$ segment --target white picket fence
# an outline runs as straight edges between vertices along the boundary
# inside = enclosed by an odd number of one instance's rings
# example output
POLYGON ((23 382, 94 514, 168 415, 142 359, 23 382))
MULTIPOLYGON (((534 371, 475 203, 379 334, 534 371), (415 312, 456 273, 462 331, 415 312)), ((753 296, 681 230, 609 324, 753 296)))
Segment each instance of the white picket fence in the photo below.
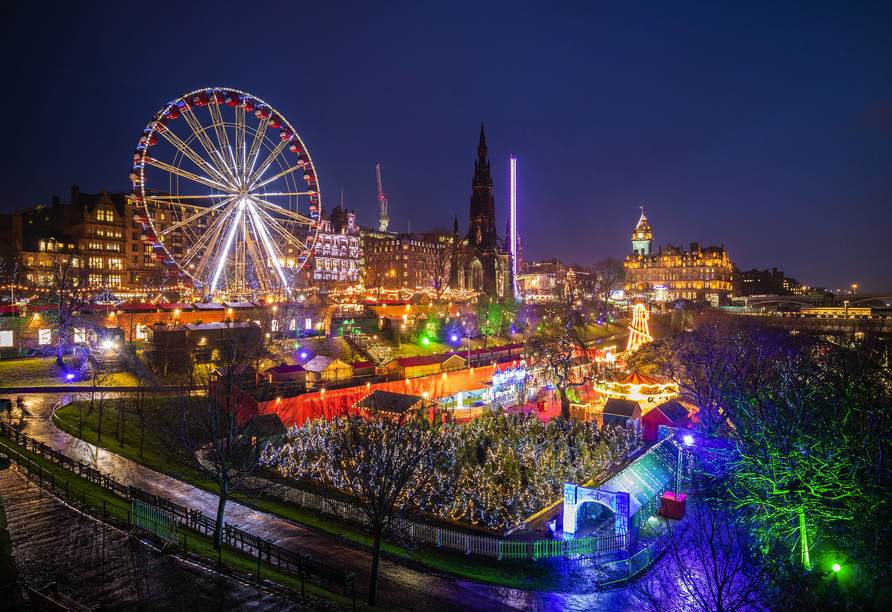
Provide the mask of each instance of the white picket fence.
MULTIPOLYGON (((525 541, 507 540, 458 532, 408 520, 401 519, 397 525, 397 530, 416 541, 460 551, 466 554, 476 554, 498 559, 521 559, 597 557, 626 548, 631 541, 631 534, 616 534, 612 532, 595 537, 566 540, 547 540, 525 541)), ((355 504, 326 498, 313 493, 260 479, 253 479, 256 485, 264 486, 268 492, 300 506, 364 524, 368 521, 361 508, 355 504)))

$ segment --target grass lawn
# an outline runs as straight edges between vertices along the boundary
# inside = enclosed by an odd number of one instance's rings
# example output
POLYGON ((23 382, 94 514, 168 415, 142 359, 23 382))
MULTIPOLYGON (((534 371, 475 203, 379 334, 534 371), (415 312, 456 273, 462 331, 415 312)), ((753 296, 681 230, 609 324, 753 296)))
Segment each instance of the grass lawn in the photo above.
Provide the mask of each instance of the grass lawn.
MULTIPOLYGON (((55 356, 45 358, 25 358, 0 361, 0 384, 5 387, 76 386, 91 386, 93 382, 89 375, 84 373, 81 367, 83 361, 70 357, 65 358, 65 367, 57 367, 55 356), (75 375, 70 382, 65 376, 70 373, 75 375)), ((137 384, 135 377, 128 373, 116 373, 103 376, 103 386, 133 386, 137 384)))
POLYGON ((609 337, 626 331, 626 326, 621 324, 617 325, 612 324, 607 327, 603 325, 587 324, 582 334, 582 341, 589 342, 596 340, 609 337))
MULTIPOLYGON (((543 564, 525 560, 499 560, 464 554, 458 551, 423 546, 410 557, 402 547, 385 543, 383 551, 425 570, 445 572, 466 580, 506 587, 543 590, 553 586, 553 572, 543 564)), ((118 412, 111 405, 104 410, 101 443, 97 437, 98 417, 95 408, 92 414, 86 416, 85 402, 76 402, 65 406, 56 412, 56 423, 73 435, 78 435, 77 424, 81 418, 83 425, 81 438, 157 471, 176 477, 182 477, 175 465, 169 464, 166 454, 147 430, 143 457, 138 457, 139 427, 127 414, 123 420, 124 444, 120 444, 120 425, 118 412)), ((359 545, 371 546, 372 542, 367 533, 358 526, 280 499, 259 499, 237 494, 231 498, 243 505, 287 518, 324 534, 359 545)), ((218 494, 218 489, 210 480, 196 481, 190 479, 190 483, 214 494, 218 494)))

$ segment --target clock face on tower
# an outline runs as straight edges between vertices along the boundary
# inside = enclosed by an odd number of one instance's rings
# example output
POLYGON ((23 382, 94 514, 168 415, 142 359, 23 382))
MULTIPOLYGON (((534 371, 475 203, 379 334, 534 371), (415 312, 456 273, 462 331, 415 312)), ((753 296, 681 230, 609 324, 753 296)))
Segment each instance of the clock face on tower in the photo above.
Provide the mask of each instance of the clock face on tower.
POLYGON ((644 237, 644 233, 642 232, 638 232, 638 238, 642 238, 644 237))

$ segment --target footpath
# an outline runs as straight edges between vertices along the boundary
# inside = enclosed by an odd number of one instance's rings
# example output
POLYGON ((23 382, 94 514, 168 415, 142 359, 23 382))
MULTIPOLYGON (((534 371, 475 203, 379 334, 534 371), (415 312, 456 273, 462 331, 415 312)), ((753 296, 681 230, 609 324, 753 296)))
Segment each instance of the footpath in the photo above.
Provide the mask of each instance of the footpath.
MULTIPOLYGON (((217 496, 157 472, 69 435, 54 425, 51 420, 53 405, 68 396, 45 393, 23 397, 26 405, 25 413, 11 423, 15 428, 52 449, 113 477, 120 484, 139 488, 150 494, 162 497, 212 516, 216 514, 217 496)), ((429 612, 472 610, 507 612, 520 609, 532 610, 549 609, 550 595, 459 582, 449 577, 439 576, 420 571, 382 558, 378 582, 380 597, 405 609, 429 612), (524 602, 521 606, 515 607, 516 602, 524 602)), ((339 569, 356 573, 356 586, 363 589, 368 584, 371 554, 281 518, 261 513, 234 502, 228 502, 226 512, 226 522, 281 547, 306 555, 339 569)))

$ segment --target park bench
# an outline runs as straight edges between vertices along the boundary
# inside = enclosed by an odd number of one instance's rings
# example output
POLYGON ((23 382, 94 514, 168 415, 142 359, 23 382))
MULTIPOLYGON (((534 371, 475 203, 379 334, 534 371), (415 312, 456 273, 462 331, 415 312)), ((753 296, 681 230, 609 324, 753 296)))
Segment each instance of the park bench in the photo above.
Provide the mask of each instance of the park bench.
POLYGON ((92 612, 100 609, 98 605, 88 606, 82 604, 58 592, 57 585, 53 582, 40 589, 33 589, 27 586, 25 587, 31 599, 35 612, 92 612))

